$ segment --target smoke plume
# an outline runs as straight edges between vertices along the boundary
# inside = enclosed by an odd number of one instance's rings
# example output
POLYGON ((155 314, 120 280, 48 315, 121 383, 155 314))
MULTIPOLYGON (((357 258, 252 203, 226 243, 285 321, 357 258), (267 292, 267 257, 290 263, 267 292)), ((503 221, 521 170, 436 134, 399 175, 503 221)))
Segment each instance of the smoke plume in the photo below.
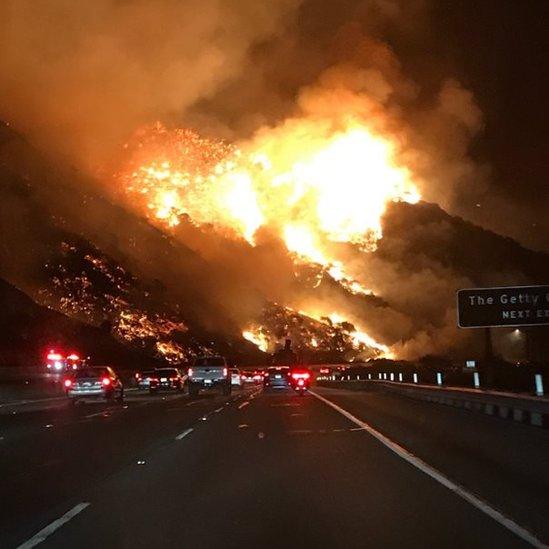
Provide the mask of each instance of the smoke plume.
POLYGON ((252 0, 134 0, 130 1, 102 0, 75 3, 70 0, 5 0, 0 7, 0 117, 10 122, 50 152, 64 151, 90 166, 100 160, 138 125, 182 112, 199 99, 210 96, 227 80, 239 74, 246 63, 250 47, 274 34, 289 21, 296 7, 298 0, 285 0, 263 3, 252 0))

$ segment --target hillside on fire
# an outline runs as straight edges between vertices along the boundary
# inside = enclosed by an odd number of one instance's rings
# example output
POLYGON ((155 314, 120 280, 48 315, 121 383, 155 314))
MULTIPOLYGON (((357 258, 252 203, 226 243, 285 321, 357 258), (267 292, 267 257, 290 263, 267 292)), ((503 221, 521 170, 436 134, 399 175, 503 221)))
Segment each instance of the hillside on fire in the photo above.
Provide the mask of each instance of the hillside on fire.
MULTIPOLYGON (((303 210, 303 197, 312 192, 305 185, 315 174, 308 174, 298 188, 282 178, 269 193, 250 202, 250 181, 270 177, 267 159, 252 160, 225 143, 211 141, 190 130, 169 130, 159 124, 143 131, 120 152, 116 168, 103 168, 91 178, 60 157, 53 162, 5 123, 0 128, 0 276, 26 292, 38 305, 57 311, 48 313, 56 324, 71 327, 88 350, 97 337, 97 348, 110 348, 122 362, 147 357, 158 362, 182 363, 201 353, 220 353, 241 361, 265 360, 262 352, 272 352, 289 336, 300 356, 315 362, 386 357, 415 359, 428 354, 459 356, 481 344, 469 333, 460 333, 455 326, 455 291, 462 287, 542 282, 549 269, 549 257, 445 212, 438 206, 420 201, 413 187, 396 178, 393 197, 383 197, 375 212, 367 196, 356 200, 351 217, 337 220, 338 201, 317 206, 336 210, 331 225, 321 226, 303 210), (284 223, 282 199, 287 200, 294 192, 294 221, 284 223), (242 206, 250 215, 236 218, 231 209, 242 206), (216 203, 229 192, 229 208, 216 203), (262 201, 274 206, 266 220, 262 201), (215 179, 215 192, 202 182, 215 179), (107 189, 102 183, 106 178, 117 183, 107 189), (334 238, 319 240, 331 230, 334 238)), ((351 132, 326 153, 327 158, 344 148, 342 164, 354 162, 345 149, 363 145, 364 134, 351 132)), ((27 332, 39 348, 52 333, 48 315, 40 308, 44 333, 40 337, 35 323, 27 332)), ((15 290, 2 292, 2 309, 17 308, 15 290)), ((339 179, 340 191, 354 174, 346 171, 325 174, 339 179)), ((321 154, 314 158, 322 171, 326 160, 321 154)))

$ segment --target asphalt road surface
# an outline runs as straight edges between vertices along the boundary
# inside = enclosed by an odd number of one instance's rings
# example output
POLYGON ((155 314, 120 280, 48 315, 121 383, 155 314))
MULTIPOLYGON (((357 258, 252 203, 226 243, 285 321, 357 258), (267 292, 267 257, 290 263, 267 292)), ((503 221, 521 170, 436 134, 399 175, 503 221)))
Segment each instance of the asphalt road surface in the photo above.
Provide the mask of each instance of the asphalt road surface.
POLYGON ((383 394, 314 389, 317 394, 300 397, 287 392, 265 393, 255 387, 234 392, 231 398, 210 394, 191 401, 187 395, 151 396, 131 393, 123 406, 92 403, 71 408, 62 398, 0 407, 0 502, 0 548, 43 546, 55 548, 166 547, 212 548, 307 547, 537 547, 549 542, 549 432, 451 408, 383 394))

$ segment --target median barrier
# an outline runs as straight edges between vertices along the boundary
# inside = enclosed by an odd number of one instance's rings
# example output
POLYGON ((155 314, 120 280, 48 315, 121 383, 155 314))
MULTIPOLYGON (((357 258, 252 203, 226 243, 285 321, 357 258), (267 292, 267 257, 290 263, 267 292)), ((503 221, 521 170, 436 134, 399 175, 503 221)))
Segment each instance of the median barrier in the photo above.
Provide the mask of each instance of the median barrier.
POLYGON ((357 381, 317 381, 317 385, 323 387, 362 391, 381 391, 400 395, 419 400, 456 407, 478 412, 508 420, 543 428, 549 428, 549 399, 525 395, 475 389, 433 386, 375 380, 361 380, 357 381))

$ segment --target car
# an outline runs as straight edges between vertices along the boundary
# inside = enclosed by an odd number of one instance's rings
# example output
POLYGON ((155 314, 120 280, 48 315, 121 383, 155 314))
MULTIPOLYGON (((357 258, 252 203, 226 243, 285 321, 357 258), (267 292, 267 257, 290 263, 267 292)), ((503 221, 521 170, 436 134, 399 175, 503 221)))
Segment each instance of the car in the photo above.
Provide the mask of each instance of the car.
POLYGON ((161 368, 155 370, 153 375, 150 379, 149 390, 150 393, 155 393, 160 390, 169 390, 182 391, 184 387, 185 378, 177 368, 161 368))
POLYGON ((64 380, 64 388, 67 396, 74 405, 80 400, 91 398, 97 398, 112 401, 122 402, 124 397, 124 388, 120 379, 112 368, 108 366, 100 366, 96 367, 86 367, 78 370, 64 380))
POLYGON ((213 356, 211 357, 199 357, 194 360, 193 364, 188 371, 188 386, 190 396, 197 396, 202 389, 210 390, 211 389, 221 389, 223 395, 227 396, 231 394, 231 379, 229 375, 229 368, 225 357, 213 356))
POLYGON ((155 374, 155 369, 151 370, 145 370, 141 372, 137 372, 135 375, 135 378, 138 390, 142 390, 149 389, 150 385, 150 380, 155 374))
POLYGON ((241 377, 241 381, 244 383, 254 383, 253 374, 254 373, 250 372, 246 371, 247 372, 242 372, 241 377))
POLYGON ((230 368, 231 381, 231 385, 236 386, 242 386, 243 382, 241 374, 239 369, 235 368, 230 368))
POLYGON ((284 389, 290 387, 290 381, 289 377, 290 369, 288 366, 278 366, 274 367, 269 367, 267 370, 263 380, 263 384, 265 389, 271 388, 276 389, 284 389))

